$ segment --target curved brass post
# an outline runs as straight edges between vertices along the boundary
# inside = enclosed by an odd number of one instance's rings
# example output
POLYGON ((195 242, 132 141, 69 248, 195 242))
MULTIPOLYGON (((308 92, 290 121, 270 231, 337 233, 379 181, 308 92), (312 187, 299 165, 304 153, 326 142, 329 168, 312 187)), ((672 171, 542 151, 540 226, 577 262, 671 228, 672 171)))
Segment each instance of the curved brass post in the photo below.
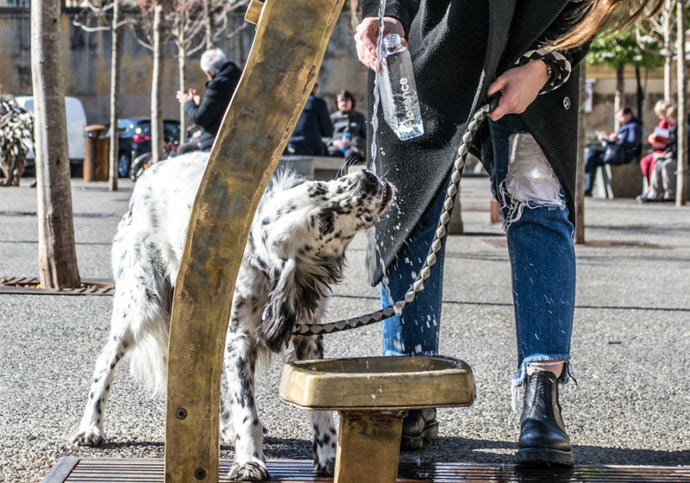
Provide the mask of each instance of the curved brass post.
POLYGON ((262 193, 279 160, 316 79, 330 35, 341 10, 344 0, 292 0, 288 2, 270 1, 263 5, 254 42, 240 83, 223 120, 194 204, 175 292, 170 333, 168 371, 165 467, 166 482, 218 482, 219 418, 220 386, 225 335, 231 308, 232 294, 252 218, 262 193))

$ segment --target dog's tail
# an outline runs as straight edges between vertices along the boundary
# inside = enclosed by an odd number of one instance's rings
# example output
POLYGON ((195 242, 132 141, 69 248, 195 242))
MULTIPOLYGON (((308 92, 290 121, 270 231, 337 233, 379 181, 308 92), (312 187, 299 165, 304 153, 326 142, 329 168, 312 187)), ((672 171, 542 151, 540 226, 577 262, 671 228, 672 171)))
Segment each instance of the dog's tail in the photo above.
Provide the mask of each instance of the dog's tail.
POLYGON ((154 331, 150 328, 139 337, 131 352, 130 367, 131 375, 136 379, 141 381, 156 394, 159 393, 165 393, 167 376, 168 328, 168 323, 156 324, 154 331))
MULTIPOLYGON (((130 364, 130 371, 133 377, 143 382, 156 393, 165 392, 166 386, 167 360, 170 321, 173 293, 172 285, 169 277, 165 271, 141 266, 141 259, 138 263, 133 265, 141 270, 128 273, 132 279, 115 281, 124 285, 137 286, 131 306, 124 305, 122 310, 127 311, 133 343, 130 350, 131 357, 130 364)), ((124 256, 134 256, 134 250, 128 250, 133 253, 124 256)))

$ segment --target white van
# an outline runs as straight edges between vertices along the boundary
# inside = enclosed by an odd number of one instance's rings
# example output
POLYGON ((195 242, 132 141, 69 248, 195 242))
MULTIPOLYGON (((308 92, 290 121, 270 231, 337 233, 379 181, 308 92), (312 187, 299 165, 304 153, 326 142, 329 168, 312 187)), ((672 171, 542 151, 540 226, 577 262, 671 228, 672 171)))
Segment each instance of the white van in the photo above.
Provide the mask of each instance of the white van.
MULTIPOLYGON (((76 168, 82 165, 84 157, 84 130, 87 125, 85 111, 80 100, 76 98, 65 96, 65 106, 67 125, 68 147, 72 171, 76 168)), ((34 100, 33 96, 16 96, 15 99, 19 105, 29 111, 34 112, 34 100)), ((27 164, 31 167, 34 163, 34 154, 30 152, 27 158, 27 164)))

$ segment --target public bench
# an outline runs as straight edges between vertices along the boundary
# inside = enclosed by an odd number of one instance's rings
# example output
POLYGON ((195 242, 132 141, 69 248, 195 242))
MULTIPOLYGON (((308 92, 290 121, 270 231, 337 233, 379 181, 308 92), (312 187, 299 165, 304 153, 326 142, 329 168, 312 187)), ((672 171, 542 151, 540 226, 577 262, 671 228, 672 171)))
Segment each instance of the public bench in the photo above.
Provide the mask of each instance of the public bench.
MULTIPOLYGON (((278 165, 278 169, 287 168, 308 179, 313 180, 327 180, 335 178, 338 172, 345 163, 345 159, 340 157, 295 155, 286 155, 281 157, 278 165)), ((363 168, 363 165, 357 169, 363 168)))
POLYGON ((643 187, 643 178, 639 163, 639 158, 635 158, 631 163, 620 165, 612 165, 606 164, 597 170, 592 193, 593 197, 606 198, 634 198, 642 193, 643 187))

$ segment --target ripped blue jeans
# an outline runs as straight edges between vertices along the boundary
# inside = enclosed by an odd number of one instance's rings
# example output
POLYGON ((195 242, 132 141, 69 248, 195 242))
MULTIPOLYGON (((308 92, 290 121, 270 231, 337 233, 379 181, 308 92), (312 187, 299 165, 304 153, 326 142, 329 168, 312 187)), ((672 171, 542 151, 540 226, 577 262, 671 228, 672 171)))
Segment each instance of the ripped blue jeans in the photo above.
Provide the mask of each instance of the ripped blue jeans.
MULTIPOLYGON (((575 259, 572 224, 569 220, 563 193, 543 154, 517 117, 510 115, 490 124, 494 150, 494 164, 489 167, 493 192, 501 206, 511 265, 517 347, 517 374, 513 380, 517 386, 523 383, 527 364, 548 360, 564 360, 568 366, 560 378, 567 381, 575 295, 575 259)), ((428 355, 437 353, 440 322, 444 256, 442 250, 425 288, 401 314, 383 321, 383 355, 428 355)), ((388 272, 391 297, 397 301, 403 298, 427 254, 439 217, 445 195, 444 189, 426 214, 388 272)), ((381 290, 382 308, 392 304, 382 283, 381 290)))

